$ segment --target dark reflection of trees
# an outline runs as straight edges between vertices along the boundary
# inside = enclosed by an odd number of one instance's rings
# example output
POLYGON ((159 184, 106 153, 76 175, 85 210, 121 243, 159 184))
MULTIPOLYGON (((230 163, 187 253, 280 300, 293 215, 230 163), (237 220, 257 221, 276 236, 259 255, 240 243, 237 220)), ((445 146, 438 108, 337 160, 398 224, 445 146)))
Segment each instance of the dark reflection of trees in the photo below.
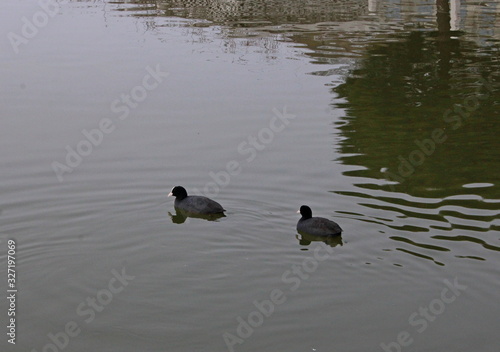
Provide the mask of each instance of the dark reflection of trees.
POLYGON ((368 44, 362 53, 363 57, 349 74, 345 82, 333 90, 342 103, 335 104, 346 110, 345 124, 339 128, 346 139, 340 143, 341 161, 346 164, 361 166, 363 170, 351 171, 348 175, 396 181, 400 184, 388 186, 358 185, 367 188, 380 188, 421 196, 437 197, 467 192, 462 190, 462 185, 474 182, 491 183, 496 187, 473 191, 477 193, 486 192, 488 198, 500 198, 500 120, 500 70, 498 42, 481 46, 461 38, 463 33, 451 31, 449 0, 436 0, 436 26, 434 31, 415 31, 400 35, 395 35, 379 44, 368 44), (437 141, 432 138, 434 132, 441 137, 437 141))
MULTIPOLYGON (((332 90, 336 97, 335 107, 341 107, 345 112, 344 122, 337 127, 344 138, 337 146, 343 163, 354 167, 346 174, 362 180, 356 185, 365 191, 337 191, 337 193, 360 198, 363 206, 400 215, 401 219, 414 218, 421 219, 418 227, 391 219, 386 224, 389 228, 408 235, 389 237, 398 243, 397 250, 444 265, 423 252, 435 251, 444 252, 450 249, 420 240, 423 236, 411 236, 411 232, 430 232, 432 240, 451 241, 465 241, 482 245, 486 249, 500 251, 499 247, 491 244, 487 236, 463 236, 462 232, 483 234, 499 228, 494 222, 498 211, 498 203, 482 201, 476 197, 462 199, 451 196, 471 193, 492 200, 500 200, 500 76, 499 43, 492 41, 486 45, 466 40, 464 33, 451 31, 448 0, 437 0, 436 26, 434 31, 411 31, 400 35, 394 34, 382 42, 365 45, 355 68, 350 70, 345 82, 332 90), (468 189, 463 186, 472 183, 491 183, 491 187, 468 189), (452 229, 459 229, 459 235, 434 234, 440 231, 444 233, 452 229), (445 198, 438 201, 425 202, 424 198, 445 198), (403 196, 389 192, 399 192, 424 199, 403 196), (385 196, 367 189, 388 191, 385 196), (388 184, 374 179, 395 181, 397 184, 388 184), (461 210, 449 209, 448 206, 458 206, 461 210), (409 244, 413 249, 402 248, 409 244)), ((464 256, 463 258, 484 260, 477 256, 464 256)))
MULTIPOLYGON (((345 103, 338 104, 346 110, 345 124, 339 128, 346 138, 339 146, 344 164, 364 166, 366 170, 352 171, 349 175, 376 178, 396 179, 400 184, 383 188, 421 196, 441 196, 453 194, 465 184, 473 182, 488 182, 500 186, 500 122, 498 76, 500 65, 494 58, 495 48, 481 48, 472 43, 457 39, 450 39, 449 27, 433 32, 413 32, 383 44, 370 46, 357 68, 351 71, 345 82, 334 90, 345 103), (428 146, 427 155, 420 151, 416 141, 432 140, 432 132, 442 128, 444 142, 428 146), (471 114, 468 118, 460 117, 461 110, 471 114), (457 109, 458 113, 449 113, 447 109, 457 109), (411 165, 410 158, 412 152, 415 165, 411 165)), ((456 37, 461 33, 453 33, 456 37)))

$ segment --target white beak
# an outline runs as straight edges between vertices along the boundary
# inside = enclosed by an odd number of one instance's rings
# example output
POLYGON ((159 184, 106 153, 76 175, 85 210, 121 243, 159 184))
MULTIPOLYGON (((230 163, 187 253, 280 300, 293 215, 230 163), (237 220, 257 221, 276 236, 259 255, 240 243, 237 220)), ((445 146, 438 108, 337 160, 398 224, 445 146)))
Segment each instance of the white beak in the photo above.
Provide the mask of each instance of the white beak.
POLYGON ((171 191, 168 195, 168 197, 173 196, 172 192, 171 191))
POLYGON ((300 210, 299 209, 296 213, 300 214, 300 210))

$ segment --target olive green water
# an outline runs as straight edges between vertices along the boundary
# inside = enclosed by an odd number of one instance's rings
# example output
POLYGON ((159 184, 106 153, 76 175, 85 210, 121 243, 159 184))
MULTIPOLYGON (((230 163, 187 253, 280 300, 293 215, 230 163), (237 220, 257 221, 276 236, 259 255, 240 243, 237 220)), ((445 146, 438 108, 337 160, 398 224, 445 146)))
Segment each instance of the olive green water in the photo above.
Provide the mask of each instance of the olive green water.
POLYGON ((2 302, 0 306, 3 351, 354 351, 498 351, 500 224, 500 2, 388 1, 67 1, 39 3, 8 0, 0 3, 0 100, 0 245, 2 302), (213 221, 179 216, 167 194, 178 183, 191 193, 210 195, 227 209, 226 217, 213 221), (297 210, 303 203, 311 206, 314 215, 335 219, 344 229, 343 237, 323 240, 296 234, 297 210), (8 240, 16 242, 15 342, 9 334, 8 240))

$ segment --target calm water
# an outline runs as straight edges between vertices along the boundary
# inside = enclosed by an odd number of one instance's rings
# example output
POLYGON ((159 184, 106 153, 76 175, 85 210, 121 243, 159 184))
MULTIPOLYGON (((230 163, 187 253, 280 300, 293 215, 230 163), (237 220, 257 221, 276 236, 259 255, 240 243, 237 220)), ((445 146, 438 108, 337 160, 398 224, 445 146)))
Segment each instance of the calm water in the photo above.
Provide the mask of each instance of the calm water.
MULTIPOLYGON (((500 248, 500 7, 499 1, 470 2, 386 1, 87 1, 33 2, 6 0, 0 4, 1 41, 0 238, 3 295, 7 296, 7 240, 16 241, 16 345, 11 344, 5 326, 1 343, 5 351, 363 351, 498 351, 500 248), (224 205, 228 215, 216 221, 178 217, 167 194, 178 183, 193 193, 209 195, 224 205), (301 204, 310 204, 314 214, 335 219, 345 229, 341 239, 303 238, 294 230, 301 204)), ((8 326, 9 300, 0 303, 2 325, 8 326)))

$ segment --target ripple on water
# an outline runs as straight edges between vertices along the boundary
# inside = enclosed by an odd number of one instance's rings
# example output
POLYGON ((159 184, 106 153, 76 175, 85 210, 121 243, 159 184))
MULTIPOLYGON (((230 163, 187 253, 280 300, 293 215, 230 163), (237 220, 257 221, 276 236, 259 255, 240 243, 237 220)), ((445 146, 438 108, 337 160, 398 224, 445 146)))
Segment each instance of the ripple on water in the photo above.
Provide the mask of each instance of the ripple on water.
POLYGON ((365 189, 365 193, 354 191, 335 191, 334 193, 348 197, 357 201, 358 205, 370 211, 358 211, 338 212, 347 217, 356 218, 361 221, 386 227, 389 239, 398 243, 396 250, 423 259, 430 260, 438 265, 444 265, 449 258, 450 253, 454 258, 484 260, 485 254, 482 250, 500 251, 500 247, 494 244, 498 239, 494 232, 499 230, 498 224, 499 210, 498 201, 485 199, 481 196, 470 194, 451 195, 443 198, 434 198, 414 197, 407 194, 391 193, 369 189, 365 189), (466 247, 467 254, 463 255, 464 247, 456 242, 480 245, 466 247))
POLYGON ((491 183, 471 183, 469 184, 465 184, 461 187, 466 188, 481 188, 492 187, 495 185, 491 183))

